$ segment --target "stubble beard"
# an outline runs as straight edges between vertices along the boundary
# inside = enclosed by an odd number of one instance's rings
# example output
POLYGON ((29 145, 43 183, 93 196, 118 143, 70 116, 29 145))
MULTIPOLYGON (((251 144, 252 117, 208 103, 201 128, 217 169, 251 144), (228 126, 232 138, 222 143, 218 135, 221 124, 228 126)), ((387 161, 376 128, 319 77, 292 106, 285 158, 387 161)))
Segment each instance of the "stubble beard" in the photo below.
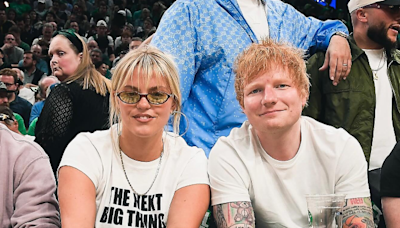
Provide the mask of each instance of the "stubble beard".
POLYGON ((368 38, 376 43, 381 45, 385 50, 388 55, 392 50, 393 50, 397 48, 397 42, 395 42, 391 41, 388 37, 388 33, 389 27, 386 27, 384 23, 381 23, 375 26, 372 26, 368 28, 367 33, 368 38))

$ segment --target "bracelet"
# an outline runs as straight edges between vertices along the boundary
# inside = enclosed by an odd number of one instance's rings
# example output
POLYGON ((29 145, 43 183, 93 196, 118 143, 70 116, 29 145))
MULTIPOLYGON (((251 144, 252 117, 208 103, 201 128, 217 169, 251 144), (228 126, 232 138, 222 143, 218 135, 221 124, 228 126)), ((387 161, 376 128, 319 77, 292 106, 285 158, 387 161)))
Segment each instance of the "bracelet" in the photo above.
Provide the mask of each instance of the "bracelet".
POLYGON ((346 33, 339 31, 335 32, 332 36, 333 36, 337 35, 342 37, 346 39, 348 38, 348 35, 346 33))

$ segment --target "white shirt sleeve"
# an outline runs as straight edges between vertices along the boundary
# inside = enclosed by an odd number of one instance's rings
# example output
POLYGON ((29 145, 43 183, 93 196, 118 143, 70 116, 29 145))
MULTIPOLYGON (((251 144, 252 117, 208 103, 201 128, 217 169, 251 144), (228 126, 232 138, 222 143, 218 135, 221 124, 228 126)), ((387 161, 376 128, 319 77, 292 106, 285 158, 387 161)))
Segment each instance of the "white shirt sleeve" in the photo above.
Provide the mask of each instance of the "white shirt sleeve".
POLYGON ((81 133, 76 136, 69 144, 66 149, 64 153, 57 172, 57 177, 59 171, 61 167, 65 166, 69 166, 77 169, 86 175, 93 183, 97 190, 98 185, 101 179, 102 170, 102 160, 99 153, 93 144, 93 142, 89 139, 87 135, 81 133))
POLYGON ((368 197, 370 196, 368 181, 368 169, 366 160, 362 149, 359 143, 354 137, 350 137, 347 141, 343 151, 339 158, 338 165, 336 173, 337 174, 336 178, 335 191, 336 194, 345 194, 347 199, 353 198, 368 197))
POLYGON ((233 146, 229 144, 228 139, 224 138, 220 138, 210 152, 208 169, 212 196, 211 199, 212 206, 226 203, 244 201, 250 201, 249 188, 250 177, 244 164, 233 146))
POLYGON ((207 159, 203 151, 199 150, 194 156, 192 156, 184 168, 178 183, 177 186, 177 190, 184 187, 196 184, 204 184, 209 185, 209 181, 207 173, 207 159))

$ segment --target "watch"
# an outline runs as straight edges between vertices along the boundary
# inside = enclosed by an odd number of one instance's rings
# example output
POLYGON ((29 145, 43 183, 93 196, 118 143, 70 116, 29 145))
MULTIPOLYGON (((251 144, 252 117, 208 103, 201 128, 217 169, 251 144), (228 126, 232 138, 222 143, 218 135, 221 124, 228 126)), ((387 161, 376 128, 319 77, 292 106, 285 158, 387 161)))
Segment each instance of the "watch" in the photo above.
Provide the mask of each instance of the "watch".
POLYGON ((346 39, 348 38, 348 35, 345 33, 341 31, 339 31, 335 32, 332 36, 333 36, 337 35, 342 37, 346 39))

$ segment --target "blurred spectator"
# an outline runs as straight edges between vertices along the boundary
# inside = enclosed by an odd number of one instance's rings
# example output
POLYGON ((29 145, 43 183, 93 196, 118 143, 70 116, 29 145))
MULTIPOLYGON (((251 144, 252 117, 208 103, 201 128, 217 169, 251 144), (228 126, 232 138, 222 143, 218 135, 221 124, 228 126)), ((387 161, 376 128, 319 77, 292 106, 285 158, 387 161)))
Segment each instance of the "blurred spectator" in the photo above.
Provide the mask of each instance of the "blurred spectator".
POLYGON ((109 33, 111 37, 115 38, 120 36, 124 27, 127 23, 126 11, 122 10, 119 10, 119 11, 115 13, 113 19, 111 23, 110 33, 109 33))
POLYGON ((92 41, 88 41, 87 45, 88 47, 88 51, 92 51, 93 49, 97 49, 99 48, 97 42, 94 40, 90 40, 92 41))
POLYGON ((10 94, 9 98, 8 96, 8 101, 10 105, 11 110, 16 113, 20 114, 24 120, 25 127, 26 129, 29 125, 29 119, 32 106, 32 104, 26 100, 18 96, 17 97, 19 84, 17 83, 18 79, 17 73, 11 69, 7 68, 0 70, 0 81, 4 83, 7 87, 7 89, 10 94))
POLYGON ((46 15, 48 11, 46 8, 45 0, 38 0, 37 6, 34 11, 35 11, 39 20, 44 20, 46 15))
POLYGON ((23 49, 22 49, 18 47, 17 46, 14 35, 10 33, 7 33, 4 40, 4 45, 0 48, 4 51, 5 57, 5 61, 12 65, 14 64, 18 64, 19 61, 23 59, 23 53, 24 53, 23 49))
POLYGON ((60 82, 57 77, 53 76, 49 76, 44 78, 39 81, 39 95, 41 100, 33 105, 30 116, 29 123, 31 126, 32 121, 40 116, 40 114, 44 106, 45 102, 45 100, 49 94, 51 89, 49 87, 55 84, 59 84, 60 82))
POLYGON ((4 40, 5 34, 7 34, 10 27, 14 25, 12 22, 8 21, 6 16, 6 12, 4 8, 0 8, 0 41, 1 42, 0 45, 3 45, 2 41, 4 40))
POLYGON ((141 10, 140 17, 135 20, 134 22, 134 26, 137 30, 140 26, 141 27, 143 28, 145 19, 151 16, 150 11, 148 8, 145 8, 141 10))
POLYGON ((120 52, 125 50, 129 50, 129 46, 132 40, 132 33, 129 31, 124 31, 121 35, 121 44, 117 47, 116 48, 114 54, 115 52, 115 56, 119 56, 120 52))
POLYGON ((56 14, 52 11, 49 10, 46 14, 45 17, 45 22, 49 23, 50 22, 56 22, 56 14))
POLYGON ((96 24, 99 20, 103 20, 107 23, 109 24, 110 22, 110 18, 108 14, 107 4, 105 0, 101 0, 100 2, 99 0, 98 10, 95 10, 92 17, 91 16, 90 23, 92 25, 96 25, 96 24))
POLYGON ((144 41, 146 39, 156 32, 156 28, 153 23, 152 19, 149 17, 147 17, 144 21, 143 28, 141 27, 138 28, 138 31, 137 36, 141 37, 144 41))
POLYGON ((35 102, 35 91, 31 90, 33 89, 32 86, 26 87, 25 87, 23 83, 25 74, 19 69, 17 68, 12 68, 13 71, 17 73, 18 81, 17 80, 18 87, 18 91, 17 95, 21 98, 25 99, 26 100, 33 105, 35 102))
POLYGON ((10 64, 5 62, 4 58, 5 54, 4 56, 4 52, 1 48, 0 50, 0 70, 6 68, 11 68, 11 65, 10 64))
MULTIPOLYGON (((75 33, 80 34, 79 30, 80 31, 79 25, 77 21, 70 21, 66 28, 69 29, 73 29, 75 33)), ((84 40, 85 44, 86 43, 88 42, 87 38, 83 36, 80 37, 84 40)))
POLYGON ((42 34, 39 38, 35 38, 32 43, 32 46, 36 44, 38 44, 39 41, 45 41, 49 46, 52 37, 53 31, 54 33, 54 28, 52 24, 50 23, 45 23, 42 29, 42 34))
POLYGON ((97 48, 90 50, 90 56, 92 63, 96 65, 98 63, 103 61, 102 55, 103 55, 101 50, 97 48))
POLYGON ((108 41, 108 47, 109 45, 112 49, 114 46, 114 42, 112 37, 107 34, 108 29, 107 24, 104 20, 99 20, 96 25, 97 34, 94 35, 89 37, 88 40, 89 43, 91 40, 95 40, 98 44, 100 46, 99 42, 99 38, 106 37, 106 38, 108 41))
POLYGON ((4 124, 8 129, 18 134, 22 135, 18 128, 18 123, 15 117, 13 112, 9 107, 0 105, 0 123, 4 124))
MULTIPOLYGON (((48 10, 53 13, 55 14, 53 15, 56 23, 57 23, 60 28, 64 27, 65 23, 68 19, 68 16, 65 11, 61 10, 60 5, 65 3, 62 3, 58 0, 53 0, 53 6, 48 10)), ((46 17, 46 21, 49 22, 51 21, 47 21, 47 18, 46 17)))
MULTIPOLYGON (((122 29, 122 33, 121 34, 126 31, 128 31, 132 34, 134 34, 134 28, 132 24, 127 24, 125 25, 124 25, 122 29)), ((116 37, 115 42, 115 48, 116 48, 120 45, 122 41, 121 40, 121 36, 117 36, 119 37, 116 37)))
MULTIPOLYGON (((42 58, 42 48, 40 45, 36 44, 37 45, 33 45, 30 50, 36 57, 35 57, 37 61, 36 62, 36 68, 38 69, 47 75, 49 75, 50 71, 49 72, 49 67, 48 63, 44 60, 42 58)), ((19 68, 24 68, 23 64, 23 60, 21 60, 18 65, 19 68)))
POLYGON ((15 39, 15 41, 18 46, 19 47, 25 51, 30 50, 30 45, 29 45, 21 40, 21 31, 20 29, 16 24, 9 29, 9 33, 13 34, 15 39))
POLYGON ((129 46, 129 50, 131 50, 129 51, 137 49, 142 43, 144 41, 139 37, 133 37, 131 42, 129 46))
POLYGON ((106 38, 108 37, 103 36, 99 36, 96 41, 97 41, 99 48, 102 52, 103 54, 103 58, 109 66, 110 61, 113 61, 115 57, 113 50, 109 45, 109 39, 106 38))
POLYGON ((95 66, 96 70, 104 76, 106 76, 107 71, 108 69, 108 65, 106 64, 102 61, 98 62, 96 62, 95 66))
POLYGON ((8 92, 8 88, 7 88, 6 84, 1 81, 0 82, 0 106, 9 106, 9 99, 11 95, 12 94, 8 92))
POLYGON ((33 52, 29 51, 25 51, 23 60, 24 78, 23 84, 26 85, 30 84, 37 85, 38 85, 39 81, 48 75, 45 73, 36 67, 38 60, 39 60, 37 55, 33 54, 33 52))
POLYGON ((16 11, 13 9, 8 9, 7 14, 7 19, 13 23, 14 25, 16 22, 16 11))
POLYGON ((158 25, 163 15, 167 8, 166 7, 161 1, 158 1, 153 4, 152 12, 152 16, 154 23, 155 26, 159 26, 158 25))

